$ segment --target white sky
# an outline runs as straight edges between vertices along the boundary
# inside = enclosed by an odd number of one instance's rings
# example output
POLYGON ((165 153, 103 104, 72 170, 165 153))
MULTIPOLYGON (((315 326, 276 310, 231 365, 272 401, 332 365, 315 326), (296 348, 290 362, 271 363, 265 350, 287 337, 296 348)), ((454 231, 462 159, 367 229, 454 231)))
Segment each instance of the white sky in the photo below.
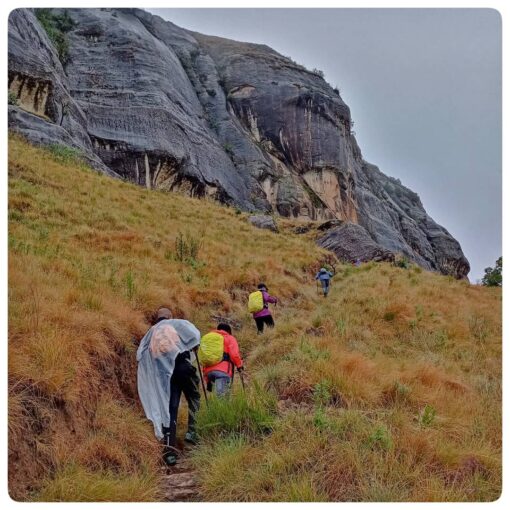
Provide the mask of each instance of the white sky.
POLYGON ((359 144, 366 160, 379 166, 384 173, 401 179, 403 183, 419 194, 428 213, 460 242, 472 268, 469 277, 473 282, 482 277, 484 268, 492 265, 502 252, 501 235, 501 198, 502 194, 501 139, 501 23, 498 11, 487 9, 148 9, 186 29, 240 40, 266 44, 309 68, 323 69, 328 83, 339 86, 342 97, 350 107, 359 144))

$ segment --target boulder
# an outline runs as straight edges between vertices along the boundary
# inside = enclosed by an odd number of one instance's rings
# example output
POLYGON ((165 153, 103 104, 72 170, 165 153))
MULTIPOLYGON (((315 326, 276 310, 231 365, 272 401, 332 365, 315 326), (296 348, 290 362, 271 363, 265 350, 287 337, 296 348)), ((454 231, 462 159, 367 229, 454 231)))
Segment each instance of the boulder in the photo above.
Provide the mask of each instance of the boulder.
POLYGON ((265 215, 251 215, 248 219, 251 224, 258 228, 270 230, 274 232, 278 232, 278 228, 275 221, 273 217, 265 215))

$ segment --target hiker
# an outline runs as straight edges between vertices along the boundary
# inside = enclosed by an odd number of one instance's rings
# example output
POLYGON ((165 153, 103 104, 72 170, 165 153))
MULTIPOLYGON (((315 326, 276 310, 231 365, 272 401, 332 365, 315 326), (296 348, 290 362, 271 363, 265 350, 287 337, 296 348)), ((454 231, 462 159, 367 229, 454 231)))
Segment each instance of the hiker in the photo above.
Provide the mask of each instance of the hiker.
POLYGON ((262 334, 264 329, 264 325, 270 327, 274 327, 274 321, 269 307, 269 303, 276 304, 278 301, 276 297, 269 295, 267 287, 263 282, 258 285, 258 290, 250 294, 248 306, 249 312, 252 314, 256 324, 258 334, 262 334))
POLYGON ((330 281, 334 274, 330 272, 323 267, 322 267, 316 275, 315 279, 319 281, 320 281, 322 288, 324 297, 327 297, 330 287, 330 281))
POLYGON ((215 330, 202 337, 201 344, 199 351, 199 357, 203 367, 203 373, 205 377, 208 391, 212 391, 213 384, 217 396, 221 397, 227 394, 233 380, 235 365, 242 378, 242 373, 244 369, 243 361, 240 355, 238 343, 232 332, 230 325, 225 323, 220 323, 215 330))
POLYGON ((158 439, 164 439, 164 460, 167 465, 175 465, 177 460, 176 447, 177 418, 181 395, 184 394, 188 404, 188 427, 185 437, 185 441, 196 444, 195 415, 200 405, 199 380, 196 369, 191 363, 191 351, 196 351, 200 343, 200 332, 195 326, 186 320, 173 319, 169 308, 160 308, 157 313, 155 323, 143 338, 137 351, 138 371, 138 390, 146 416, 153 422, 155 433, 158 439))

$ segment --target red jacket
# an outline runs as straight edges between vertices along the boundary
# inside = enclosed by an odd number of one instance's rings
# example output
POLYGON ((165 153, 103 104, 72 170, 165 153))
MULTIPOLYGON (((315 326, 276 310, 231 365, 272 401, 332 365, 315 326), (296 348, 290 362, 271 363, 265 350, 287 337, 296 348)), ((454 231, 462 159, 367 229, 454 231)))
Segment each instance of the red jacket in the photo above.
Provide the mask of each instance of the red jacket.
POLYGON ((222 361, 214 365, 207 367, 203 367, 203 372, 207 380, 207 374, 212 371, 220 371, 225 373, 232 377, 234 364, 238 369, 244 365, 240 355, 237 341, 235 337, 222 330, 214 330, 214 332, 222 335, 224 339, 224 353, 228 354, 230 358, 230 361, 222 361))

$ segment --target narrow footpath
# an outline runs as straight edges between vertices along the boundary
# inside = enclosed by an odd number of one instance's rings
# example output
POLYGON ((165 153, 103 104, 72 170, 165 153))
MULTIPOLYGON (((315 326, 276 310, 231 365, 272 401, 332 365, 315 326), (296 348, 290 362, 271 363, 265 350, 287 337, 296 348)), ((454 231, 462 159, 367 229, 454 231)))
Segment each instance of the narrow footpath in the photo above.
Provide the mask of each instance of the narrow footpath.
POLYGON ((178 457, 177 464, 171 467, 162 466, 162 472, 164 473, 162 477, 163 500, 169 502, 196 502, 200 501, 200 497, 198 489, 198 481, 189 457, 190 448, 186 446, 178 457))

